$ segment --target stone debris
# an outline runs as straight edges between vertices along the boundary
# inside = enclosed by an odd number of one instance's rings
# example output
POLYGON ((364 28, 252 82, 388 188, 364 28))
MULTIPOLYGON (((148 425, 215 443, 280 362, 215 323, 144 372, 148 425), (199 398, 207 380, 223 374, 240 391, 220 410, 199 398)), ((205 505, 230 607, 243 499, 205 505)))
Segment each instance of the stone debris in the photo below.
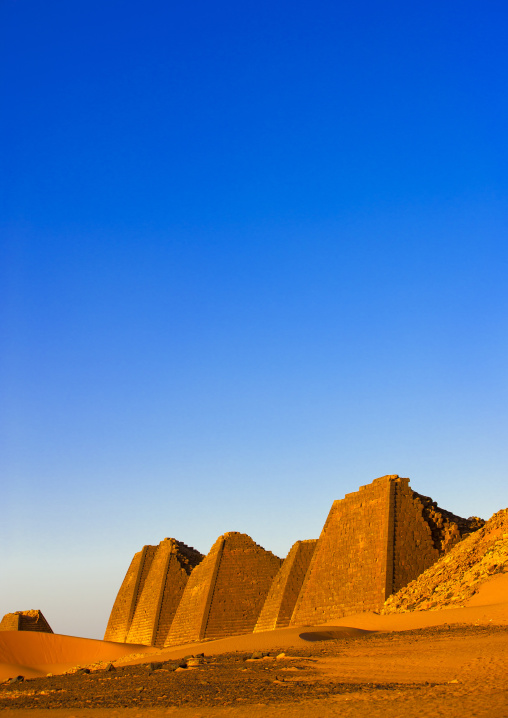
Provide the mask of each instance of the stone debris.
POLYGON ((508 508, 494 514, 490 520, 485 523, 483 527, 468 536, 417 578, 397 593, 389 597, 381 610, 383 614, 462 607, 466 601, 476 593, 481 585, 497 574, 508 572, 508 508))
POLYGON ((151 662, 147 664, 146 663, 147 669, 150 673, 151 672, 158 670, 162 668, 162 662, 151 662))

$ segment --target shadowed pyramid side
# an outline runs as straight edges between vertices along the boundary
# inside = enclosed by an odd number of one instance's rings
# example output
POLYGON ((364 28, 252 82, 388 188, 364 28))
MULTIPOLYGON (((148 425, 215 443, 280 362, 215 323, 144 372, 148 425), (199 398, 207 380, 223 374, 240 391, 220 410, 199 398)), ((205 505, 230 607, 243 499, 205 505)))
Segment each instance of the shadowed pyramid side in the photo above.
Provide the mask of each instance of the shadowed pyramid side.
POLYGON ((297 541, 291 549, 274 579, 254 629, 254 632, 260 632, 288 626, 301 588, 317 543, 317 540, 297 541))
POLYGON ((25 631, 49 633, 53 633, 52 629, 40 610, 28 610, 26 611, 18 611, 13 613, 5 614, 0 623, 0 631, 25 631))

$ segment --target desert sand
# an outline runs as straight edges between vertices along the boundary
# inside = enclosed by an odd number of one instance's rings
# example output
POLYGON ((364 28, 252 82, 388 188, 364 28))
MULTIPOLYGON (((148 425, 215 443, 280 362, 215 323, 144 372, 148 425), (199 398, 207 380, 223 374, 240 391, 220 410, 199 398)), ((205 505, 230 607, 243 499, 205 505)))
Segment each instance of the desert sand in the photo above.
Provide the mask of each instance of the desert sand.
MULTIPOLYGON (((21 674, 28 678, 63 673, 76 666, 98 665, 110 660, 118 667, 115 676, 127 665, 138 687, 135 696, 149 695, 149 690, 144 691, 143 681, 162 680, 163 672, 150 674, 142 664, 152 661, 165 661, 203 652, 217 666, 221 656, 227 654, 230 660, 228 678, 223 681, 224 699, 212 706, 208 700, 201 701, 189 692, 190 705, 171 705, 171 696, 157 705, 141 697, 114 707, 99 707, 99 700, 88 699, 84 708, 77 699, 76 707, 23 708, 14 686, 2 686, 1 706, 4 711, 34 718, 52 708, 62 718, 85 716, 104 718, 119 716, 175 716, 183 718, 210 718, 222 716, 287 716, 293 718, 304 716, 454 716, 460 712, 478 716, 508 718, 508 574, 500 574, 486 582, 464 607, 386 615, 368 613, 345 617, 328 625, 281 629, 264 633, 250 634, 165 650, 50 634, 7 632, 0 634, 0 680, 21 674), (275 652, 283 650, 287 656, 278 660, 273 655, 259 661, 234 663, 235 652, 244 656, 255 650, 275 652), (249 678, 250 693, 243 700, 240 688, 231 696, 232 683, 241 673, 249 678), (260 675, 268 692, 257 699, 251 689, 260 675)), ((209 686, 210 681, 202 680, 210 666, 205 665, 193 671, 184 670, 173 680, 209 686)), ((23 691, 34 685, 35 701, 49 699, 41 684, 56 679, 46 678, 38 681, 24 681, 23 691)), ((78 677, 64 676, 70 686, 78 677)))

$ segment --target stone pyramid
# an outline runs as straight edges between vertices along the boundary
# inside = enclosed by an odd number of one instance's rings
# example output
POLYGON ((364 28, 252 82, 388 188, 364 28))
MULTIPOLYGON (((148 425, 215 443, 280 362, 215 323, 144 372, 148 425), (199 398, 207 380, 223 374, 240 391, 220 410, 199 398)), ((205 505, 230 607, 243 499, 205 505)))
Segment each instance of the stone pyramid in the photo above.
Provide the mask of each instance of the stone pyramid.
POLYGON ((189 576, 192 570, 203 558, 201 554, 172 538, 167 538, 158 545, 153 558, 137 603, 127 637, 125 642, 157 646, 163 646, 189 576))
POLYGON ((202 554, 187 545, 172 538, 166 538, 157 546, 146 546, 134 556, 115 601, 103 640, 151 645, 163 645, 189 576, 192 570, 203 558, 202 554))
POLYGON ((290 625, 314 625, 359 612, 380 610, 387 598, 414 579, 469 533, 478 529, 483 523, 478 519, 463 519, 439 508, 435 502, 410 490, 409 480, 392 474, 380 478, 339 500, 334 502, 319 539, 293 613, 290 625))
POLYGON ((219 537, 206 557, 191 573, 165 643, 166 647, 200 640, 241 634, 253 631, 260 611, 264 603, 272 582, 281 565, 281 560, 255 543, 248 535, 235 532, 230 532, 219 537))

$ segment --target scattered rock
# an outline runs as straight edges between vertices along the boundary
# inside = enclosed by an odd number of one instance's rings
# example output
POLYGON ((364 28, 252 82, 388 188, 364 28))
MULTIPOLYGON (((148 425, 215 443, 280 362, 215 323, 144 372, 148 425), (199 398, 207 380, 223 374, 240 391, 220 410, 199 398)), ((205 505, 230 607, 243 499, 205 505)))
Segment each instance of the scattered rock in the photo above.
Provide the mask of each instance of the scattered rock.
POLYGON ((15 677, 9 679, 8 683, 10 684, 21 683, 19 682, 24 682, 25 679, 23 675, 19 675, 15 677))
POLYGON ((251 656, 251 660, 258 660, 270 656, 269 652, 258 651, 254 651, 251 656))
POLYGON ((147 664, 147 670, 150 672, 155 671, 162 668, 162 662, 152 662, 147 664))

